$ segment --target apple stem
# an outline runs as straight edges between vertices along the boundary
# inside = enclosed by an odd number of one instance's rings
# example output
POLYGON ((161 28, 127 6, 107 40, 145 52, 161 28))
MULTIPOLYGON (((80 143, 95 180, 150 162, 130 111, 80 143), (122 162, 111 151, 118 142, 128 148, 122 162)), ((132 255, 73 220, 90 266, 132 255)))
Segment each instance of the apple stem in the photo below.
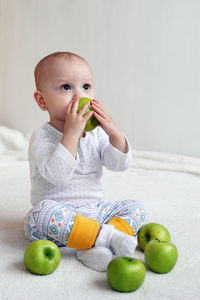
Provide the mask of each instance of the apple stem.
POLYGON ((160 240, 156 238, 157 241, 160 242, 160 240))

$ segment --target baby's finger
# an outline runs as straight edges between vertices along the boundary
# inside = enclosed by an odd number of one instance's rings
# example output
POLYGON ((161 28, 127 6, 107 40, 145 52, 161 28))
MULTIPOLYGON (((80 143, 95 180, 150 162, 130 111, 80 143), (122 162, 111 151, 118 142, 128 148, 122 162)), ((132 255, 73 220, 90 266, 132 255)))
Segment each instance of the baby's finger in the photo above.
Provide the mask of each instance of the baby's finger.
POLYGON ((83 116, 85 112, 90 105, 90 102, 86 102, 88 103, 85 103, 81 109, 79 110, 78 114, 81 116, 83 116))
POLYGON ((93 110, 103 117, 105 117, 105 111, 100 107, 96 105, 92 104, 92 106, 93 110))
POLYGON ((74 114, 78 113, 77 112, 79 101, 79 97, 77 96, 75 97, 73 97, 73 103, 71 112, 74 114))
POLYGON ((96 101, 92 101, 91 106, 92 104, 92 108, 93 106, 98 107, 105 111, 106 111, 106 110, 102 103, 96 101))
POLYGON ((72 99, 69 103, 67 107, 67 112, 70 113, 71 111, 72 106, 74 101, 74 99, 72 99))
POLYGON ((99 100, 95 99, 92 100, 95 102, 101 104, 101 102, 99 100))
POLYGON ((103 105, 99 100, 93 99, 92 102, 92 104, 99 105, 97 106, 105 107, 103 105))
POLYGON ((105 121, 105 118, 104 118, 100 115, 98 113, 94 112, 94 115, 97 120, 102 124, 105 123, 106 119, 105 121))
POLYGON ((94 112, 93 111, 89 111, 83 118, 85 122, 86 121, 87 122, 93 114, 94 112))

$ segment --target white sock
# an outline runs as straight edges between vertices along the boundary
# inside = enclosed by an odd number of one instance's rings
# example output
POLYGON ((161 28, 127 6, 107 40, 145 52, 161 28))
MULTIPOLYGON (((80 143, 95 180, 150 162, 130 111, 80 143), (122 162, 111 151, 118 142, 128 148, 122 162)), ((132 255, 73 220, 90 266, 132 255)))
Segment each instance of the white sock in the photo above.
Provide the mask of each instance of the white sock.
POLYGON ((118 257, 122 256, 133 257, 135 249, 137 245, 137 239, 114 228, 114 225, 103 224, 95 243, 95 246, 98 246, 110 248, 114 254, 118 257))
POLYGON ((128 257, 132 257, 134 256, 134 252, 137 245, 137 239, 134 237, 117 230, 115 230, 111 240, 111 249, 116 256, 117 257, 125 256, 128 257))
POLYGON ((103 247, 110 248, 111 244, 111 240, 113 235, 115 231, 114 225, 103 224, 101 227, 101 229, 97 237, 95 244, 95 246, 99 246, 103 247))
POLYGON ((95 246, 90 249, 84 250, 77 250, 76 255, 76 257, 80 262, 89 267, 92 269, 102 272, 106 271, 108 265, 113 258, 113 254, 111 250, 107 248, 103 247, 95 246))
POLYGON ((92 269, 103 272, 107 270, 107 267, 111 260, 116 256, 117 257, 124 256, 129 257, 133 257, 135 249, 137 245, 137 240, 136 238, 115 229, 113 225, 103 224, 96 240, 95 245, 91 249, 81 250, 77 250, 76 254, 76 258, 84 264, 92 269), (113 252, 114 254, 115 256, 113 256, 113 252))

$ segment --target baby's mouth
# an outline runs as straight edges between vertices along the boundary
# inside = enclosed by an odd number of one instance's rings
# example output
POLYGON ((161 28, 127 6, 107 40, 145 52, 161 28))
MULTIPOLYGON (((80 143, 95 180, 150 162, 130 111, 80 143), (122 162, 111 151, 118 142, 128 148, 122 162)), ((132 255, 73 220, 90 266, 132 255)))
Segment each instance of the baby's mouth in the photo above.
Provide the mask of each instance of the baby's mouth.
POLYGON ((82 135, 83 138, 85 138, 86 134, 86 132, 83 132, 82 135))

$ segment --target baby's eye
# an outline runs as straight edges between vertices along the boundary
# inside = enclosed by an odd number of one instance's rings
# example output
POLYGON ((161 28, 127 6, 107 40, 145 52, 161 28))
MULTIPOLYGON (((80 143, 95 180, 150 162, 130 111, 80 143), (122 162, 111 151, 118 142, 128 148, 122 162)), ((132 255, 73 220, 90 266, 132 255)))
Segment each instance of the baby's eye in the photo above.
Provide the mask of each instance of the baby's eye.
POLYGON ((60 87, 65 90, 66 90, 66 91, 71 89, 69 85, 68 84, 64 84, 60 87))
POLYGON ((86 91, 87 90, 90 88, 90 85, 88 84, 84 84, 83 87, 86 91))

